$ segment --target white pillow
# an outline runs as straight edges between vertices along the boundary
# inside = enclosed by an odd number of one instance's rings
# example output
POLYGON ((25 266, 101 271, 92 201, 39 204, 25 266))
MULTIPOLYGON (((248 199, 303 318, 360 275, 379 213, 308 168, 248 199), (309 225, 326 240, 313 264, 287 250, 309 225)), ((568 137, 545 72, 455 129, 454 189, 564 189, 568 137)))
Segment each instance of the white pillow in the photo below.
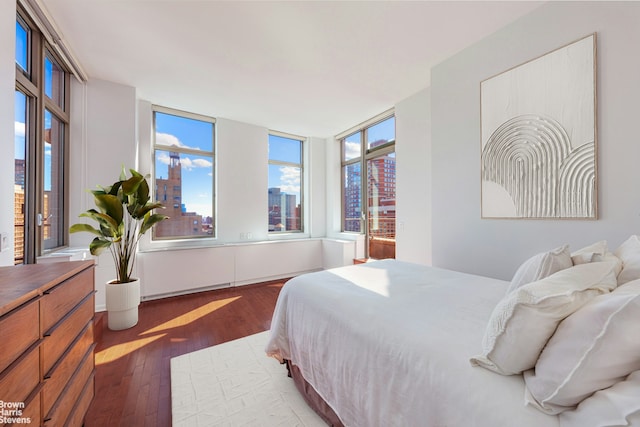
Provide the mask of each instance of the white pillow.
POLYGON ((618 276, 618 285, 621 285, 632 280, 639 279, 640 277, 640 241, 638 235, 632 235, 614 251, 614 255, 621 259, 623 264, 622 270, 618 276))
POLYGON ((471 365, 480 366, 504 375, 517 374, 534 367, 540 353, 560 322, 595 296, 610 291, 616 287, 616 278, 613 272, 614 264, 605 261, 578 265, 571 268, 562 270, 544 279, 525 285, 506 295, 496 306, 491 316, 483 338, 483 351, 481 355, 471 358, 471 365))
POLYGON ((615 264, 614 271, 617 277, 622 270, 623 266, 622 260, 616 256, 611 252, 607 251, 604 255, 597 254, 597 253, 593 255, 592 262, 599 262, 603 261, 608 262, 612 262, 615 264))
POLYGON ((597 255, 603 257, 607 251, 607 244, 606 240, 602 240, 593 244, 580 249, 571 253, 573 265, 588 263, 597 260, 593 257, 597 255))
POLYGON ((573 266, 573 262, 569 250, 569 245, 565 245, 551 251, 540 253, 526 260, 518 269, 515 274, 507 291, 509 293, 518 288, 524 285, 547 277, 556 272, 573 266))
POLYGON ((640 370, 631 374, 623 381, 619 382, 607 389, 599 391, 579 404, 576 410, 563 412, 559 416, 561 425, 567 427, 582 427, 586 426, 595 427, 630 426, 640 425, 640 370))
POLYGON ((640 279, 621 287, 608 294, 597 296, 562 322, 540 355, 534 371, 525 372, 526 392, 526 402, 548 414, 555 414, 574 408, 580 402, 595 392, 609 387, 625 378, 632 372, 640 369, 640 341, 637 332, 640 322, 640 279))

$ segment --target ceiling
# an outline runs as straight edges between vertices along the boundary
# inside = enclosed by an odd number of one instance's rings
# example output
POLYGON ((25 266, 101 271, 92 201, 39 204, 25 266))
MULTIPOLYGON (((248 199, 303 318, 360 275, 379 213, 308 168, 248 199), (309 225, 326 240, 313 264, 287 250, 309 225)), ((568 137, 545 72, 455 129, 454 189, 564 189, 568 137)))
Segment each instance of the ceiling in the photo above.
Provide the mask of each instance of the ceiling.
POLYGON ((443 60, 527 13, 542 3, 531 1, 488 2, 480 1, 282 1, 102 0, 48 0, 39 2, 48 10, 62 37, 90 78, 102 79, 135 87, 139 98, 167 107, 264 126, 270 129, 305 136, 332 136, 393 107, 396 103, 429 86, 431 68, 443 60))

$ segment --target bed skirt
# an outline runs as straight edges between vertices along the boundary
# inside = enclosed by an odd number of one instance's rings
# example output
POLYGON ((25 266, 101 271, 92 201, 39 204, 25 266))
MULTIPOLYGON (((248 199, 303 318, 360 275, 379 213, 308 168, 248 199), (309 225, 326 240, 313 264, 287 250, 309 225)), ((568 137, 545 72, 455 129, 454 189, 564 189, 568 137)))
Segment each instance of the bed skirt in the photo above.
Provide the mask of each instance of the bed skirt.
POLYGON ((344 425, 334 411, 305 379, 297 366, 285 359, 284 363, 286 364, 288 372, 288 376, 292 378, 296 387, 310 407, 331 427, 344 427, 344 425))

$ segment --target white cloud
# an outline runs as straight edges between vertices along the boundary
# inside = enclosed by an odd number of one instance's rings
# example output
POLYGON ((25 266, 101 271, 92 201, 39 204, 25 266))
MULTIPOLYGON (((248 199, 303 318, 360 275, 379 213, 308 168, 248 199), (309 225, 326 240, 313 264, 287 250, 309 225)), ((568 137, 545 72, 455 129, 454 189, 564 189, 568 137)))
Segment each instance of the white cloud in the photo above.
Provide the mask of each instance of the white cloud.
POLYGON ((188 171, 192 170, 196 168, 207 168, 212 167, 212 162, 206 159, 201 158, 197 158, 193 160, 189 158, 181 158, 180 163, 183 169, 188 171))
POLYGON ((156 145, 172 146, 184 148, 193 148, 195 147, 190 147, 182 143, 179 138, 174 135, 165 133, 156 132, 156 145))
POLYGON ((194 212, 204 217, 208 216, 212 216, 212 207, 211 203, 206 203, 202 204, 196 203, 186 203, 186 208, 188 212, 194 212))
POLYGON ((170 161, 170 157, 165 152, 161 152, 156 156, 156 160, 163 164, 168 165, 170 161))
POLYGON ((198 158, 193 161, 193 164, 197 167, 207 168, 208 167, 212 167, 212 162, 206 159, 198 158))
POLYGON ((359 142, 353 142, 345 141, 345 159, 349 159, 360 156, 360 147, 361 147, 359 142))
MULTIPOLYGON (((185 157, 181 157, 180 162, 182 169, 186 171, 190 171, 196 168, 210 168, 214 165, 211 161, 203 158, 197 158, 193 160, 189 158, 185 157)), ((159 152, 156 156, 156 160, 162 164, 169 165, 170 161, 170 156, 165 152, 159 152)), ((213 173, 209 173, 210 177, 213 173)))
POLYGON ((281 191, 288 193, 300 193, 300 169, 296 167, 285 166, 280 168, 281 175, 280 179, 282 183, 280 187, 281 191))
POLYGON ((18 121, 14 122, 14 128, 15 136, 23 138, 26 135, 25 130, 25 123, 17 122, 18 121))

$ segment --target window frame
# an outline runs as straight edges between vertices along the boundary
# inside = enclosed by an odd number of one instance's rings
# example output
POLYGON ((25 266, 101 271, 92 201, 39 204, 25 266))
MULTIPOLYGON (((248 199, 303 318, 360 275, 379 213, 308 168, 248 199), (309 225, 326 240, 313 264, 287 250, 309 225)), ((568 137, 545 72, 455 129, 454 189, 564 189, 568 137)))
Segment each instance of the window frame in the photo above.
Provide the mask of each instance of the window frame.
POLYGON ((363 233, 363 209, 364 191, 363 182, 365 182, 363 176, 363 141, 365 140, 364 131, 360 129, 353 132, 348 133, 345 137, 340 140, 341 152, 341 166, 340 171, 341 177, 340 181, 341 189, 341 232, 361 234, 363 233), (357 165, 360 165, 360 209, 359 215, 360 227, 360 231, 347 230, 347 220, 346 216, 347 208, 345 204, 346 194, 345 195, 346 183, 346 167, 357 165), (347 139, 359 133, 360 135, 360 154, 349 159, 346 159, 346 147, 347 139))
MULTIPOLYGON (((157 188, 156 179, 157 174, 156 167, 156 151, 171 152, 202 157, 210 157, 213 171, 211 179, 211 184, 212 196, 211 200, 212 214, 212 226, 213 230, 211 235, 193 235, 160 237, 156 235, 156 227, 152 230, 150 239, 151 245, 171 245, 171 242, 184 242, 207 241, 216 240, 218 235, 217 221, 218 217, 217 213, 216 180, 218 167, 217 162, 216 150, 217 139, 216 135, 217 129, 216 119, 212 117, 158 105, 151 105, 151 124, 152 128, 151 157, 151 176, 150 189, 152 200, 156 199, 157 188), (211 151, 181 147, 163 145, 156 142, 156 113, 164 114, 213 124, 212 125, 212 139, 211 151)), ((160 201, 163 205, 168 206, 168 202, 160 201)))
POLYGON ((365 222, 367 215, 366 207, 368 203, 367 200, 367 162, 372 159, 394 152, 396 140, 395 135, 395 124, 394 127, 394 139, 375 147, 369 148, 368 135, 369 129, 385 121, 395 117, 395 113, 394 109, 390 109, 334 137, 340 143, 340 156, 341 164, 340 168, 341 220, 341 232, 362 235, 367 235, 367 229, 365 222), (361 172, 360 181, 360 231, 354 231, 346 230, 345 181, 345 167, 359 163, 361 172), (350 159, 346 160, 345 155, 346 151, 345 146, 346 139, 360 132, 360 155, 350 159))
MULTIPOLYGON (((69 178, 70 116, 69 112, 70 98, 70 80, 71 72, 69 68, 52 47, 29 14, 20 4, 16 6, 16 23, 27 30, 26 71, 19 65, 16 57, 15 91, 24 94, 26 99, 25 148, 25 164, 24 237, 23 256, 20 261, 14 248, 14 263, 32 264, 36 262, 37 258, 64 247, 68 246, 69 178), (57 240, 52 245, 45 241, 44 224, 45 193, 44 180, 45 113, 47 110, 61 124, 62 134, 58 159, 59 172, 57 178, 60 184, 58 198, 59 214, 55 223, 57 240), (48 56, 63 73, 61 96, 64 103, 60 106, 45 94, 45 60, 48 56)), ((14 238, 14 246, 18 243, 17 234, 14 238)))
MULTIPOLYGON (((267 169, 272 165, 277 166, 292 166, 300 169, 300 198, 299 202, 300 210, 300 215, 299 219, 300 227, 298 230, 292 230, 274 231, 268 230, 269 237, 280 236, 288 234, 301 234, 305 233, 305 179, 305 162, 306 142, 307 138, 297 135, 278 131, 270 130, 268 133, 268 139, 267 143, 270 144, 269 139, 272 135, 278 137, 298 141, 300 144, 300 158, 299 163, 288 162, 286 161, 271 159, 269 153, 267 156, 268 158, 267 169)), ((267 178, 267 192, 270 187, 267 178)), ((267 225, 269 225, 268 214, 267 210, 267 225)))

